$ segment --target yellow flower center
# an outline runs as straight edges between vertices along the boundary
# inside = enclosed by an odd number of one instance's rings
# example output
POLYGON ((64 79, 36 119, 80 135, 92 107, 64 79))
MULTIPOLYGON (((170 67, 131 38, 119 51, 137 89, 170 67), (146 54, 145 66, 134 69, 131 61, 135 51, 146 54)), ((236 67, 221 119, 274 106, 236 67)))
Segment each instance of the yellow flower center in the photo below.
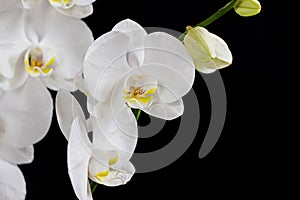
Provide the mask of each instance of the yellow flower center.
POLYGON ((43 50, 39 47, 34 47, 36 48, 29 49, 26 54, 25 57, 25 69, 31 76, 36 77, 40 76, 42 74, 43 76, 47 76, 50 75, 53 70, 51 67, 51 65, 55 62, 56 58, 55 56, 48 58, 45 56, 43 50))
POLYGON ((137 107, 141 107, 141 108, 149 106, 152 102, 153 98, 153 95, 156 91, 157 87, 155 86, 146 91, 146 90, 141 87, 137 87, 131 86, 129 90, 126 89, 128 88, 124 88, 124 95, 123 97, 129 106, 134 105, 141 105, 137 107))
POLYGON ((50 4, 55 7, 58 7, 66 9, 71 8, 74 4, 73 0, 49 0, 50 4))
POLYGON ((100 172, 97 174, 96 174, 95 178, 101 182, 105 182, 102 180, 109 175, 110 171, 108 168, 106 171, 100 172))
POLYGON ((145 75, 142 71, 138 70, 134 70, 127 76, 123 84, 123 98, 126 102, 127 106, 128 106, 135 109, 144 109, 151 106, 154 100, 156 91, 157 91, 158 84, 156 79, 150 75, 145 75))
POLYGON ((114 151, 110 151, 112 152, 107 152, 107 156, 109 156, 109 163, 108 161, 109 167, 104 171, 99 171, 95 176, 96 179, 98 180, 102 183, 104 182, 106 178, 110 175, 111 169, 110 171, 110 166, 114 165, 119 159, 118 153, 114 151))

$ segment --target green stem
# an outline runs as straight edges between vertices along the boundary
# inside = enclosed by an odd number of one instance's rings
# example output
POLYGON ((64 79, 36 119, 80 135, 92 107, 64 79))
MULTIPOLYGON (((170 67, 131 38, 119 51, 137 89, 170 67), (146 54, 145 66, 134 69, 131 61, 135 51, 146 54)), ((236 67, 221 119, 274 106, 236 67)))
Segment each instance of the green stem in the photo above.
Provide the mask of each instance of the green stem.
POLYGON ((139 119, 141 114, 141 110, 139 109, 138 109, 134 111, 134 115, 135 115, 137 122, 139 119))
POLYGON ((222 8, 220 9, 210 17, 205 20, 197 25, 198 26, 200 26, 205 27, 209 25, 224 15, 232 9, 238 0, 233 0, 230 2, 222 8))
MULTIPOLYGON (((202 26, 200 27, 205 27, 209 25, 224 15, 232 9, 237 2, 239 0, 233 0, 227 4, 222 8, 220 9, 208 18, 195 26, 193 27, 202 26)), ((187 31, 185 31, 178 39, 181 41, 185 40, 184 39, 184 37, 187 33, 187 31)))
POLYGON ((98 184, 92 181, 91 182, 90 184, 91 188, 91 192, 94 193, 94 192, 98 186, 98 184))

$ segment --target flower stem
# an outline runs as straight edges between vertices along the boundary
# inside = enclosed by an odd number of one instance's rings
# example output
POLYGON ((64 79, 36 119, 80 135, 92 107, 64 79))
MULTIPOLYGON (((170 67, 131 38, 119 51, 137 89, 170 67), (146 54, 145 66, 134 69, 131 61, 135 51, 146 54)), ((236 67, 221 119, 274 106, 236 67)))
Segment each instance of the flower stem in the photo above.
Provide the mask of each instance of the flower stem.
MULTIPOLYGON (((232 9, 237 2, 239 0, 233 0, 227 4, 222 8, 220 9, 208 18, 203 21, 195 26, 193 27, 202 26, 200 27, 205 27, 209 25, 224 15, 232 9)), ((178 39, 181 41, 185 40, 184 39, 184 37, 187 33, 187 31, 186 30, 178 39)))
POLYGON ((141 114, 141 110, 139 109, 138 109, 134 111, 134 115, 135 115, 137 122, 139 119, 141 114))
POLYGON ((224 15, 232 9, 238 0, 232 0, 232 1, 225 5, 224 7, 220 9, 210 17, 205 20, 197 25, 197 26, 201 26, 204 27, 209 25, 224 15))
POLYGON ((94 193, 94 192, 98 186, 98 184, 92 181, 91 182, 90 184, 91 188, 91 192, 94 193))

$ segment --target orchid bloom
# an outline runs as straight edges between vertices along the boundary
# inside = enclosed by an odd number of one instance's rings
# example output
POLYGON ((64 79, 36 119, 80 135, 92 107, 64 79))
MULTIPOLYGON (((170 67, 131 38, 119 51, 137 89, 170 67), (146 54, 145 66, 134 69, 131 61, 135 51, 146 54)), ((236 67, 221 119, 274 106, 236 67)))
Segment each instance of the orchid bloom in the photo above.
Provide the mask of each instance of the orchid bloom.
POLYGON ((171 120, 178 117, 183 114, 184 107, 182 97, 189 92, 193 84, 195 75, 195 68, 192 61, 181 42, 176 38, 168 34, 161 32, 157 32, 149 34, 136 22, 129 20, 124 20, 116 25, 111 32, 106 33, 95 41, 90 47, 87 52, 84 64, 84 81, 88 96, 88 109, 91 115, 98 119, 98 126, 104 130, 109 130, 113 127, 117 127, 114 132, 108 131, 102 131, 106 138, 112 144, 124 150, 128 150, 124 143, 132 143, 138 136, 130 122, 135 117, 131 108, 142 110, 150 115, 167 120, 171 120))
POLYGON ((41 4, 34 9, 26 10, 20 8, 5 12, 4 10, 0 14, 0 51, 1 55, 0 64, 0 88, 7 91, 21 86, 26 81, 28 77, 33 77, 43 82, 49 88, 55 90, 62 88, 70 90, 75 90, 74 83, 78 73, 81 73, 83 60, 87 49, 93 40, 92 33, 85 23, 79 20, 74 20, 68 17, 58 14, 53 10, 41 4))
POLYGON ((0 159, 0 199, 3 200, 24 200, 26 195, 26 183, 23 175, 20 169, 15 165, 8 162, 4 160, 0 159))
POLYGON ((193 59, 197 71, 204 73, 212 73, 220 69, 224 68, 232 64, 232 55, 230 50, 227 45, 223 39, 210 32, 206 29, 202 27, 193 28, 188 25, 187 30, 188 32, 184 39, 184 43, 187 50, 190 55, 193 59))
POLYGON ((92 14, 93 12, 93 8, 92 3, 96 0, 21 0, 23 5, 25 9, 31 9, 36 7, 43 2, 47 2, 48 5, 45 4, 45 6, 51 6, 60 13, 70 17, 77 18, 79 19, 84 18, 92 14))
MULTIPOLYGON (((134 167, 129 161, 133 153, 132 149, 136 147, 137 137, 129 143, 127 140, 123 141, 123 146, 126 146, 128 150, 121 149, 111 144, 104 135, 102 131, 110 131, 110 134, 114 134, 114 130, 119 127, 111 127, 110 130, 104 130, 99 127, 97 118, 92 117, 86 120, 81 107, 75 98, 68 92, 61 90, 57 92, 56 103, 56 110, 58 122, 62 132, 68 141, 68 170, 72 185, 77 196, 81 200, 91 200, 92 196, 88 177, 96 183, 108 186, 116 186, 126 184, 131 178, 135 171, 134 167), (92 132, 92 139, 88 136, 88 132, 92 132)), ((135 119, 132 119, 131 126, 134 127, 137 133, 137 128, 135 119)))
MULTIPOLYGON (((98 38, 90 47, 87 53, 84 64, 84 72, 85 82, 89 96, 90 102, 90 112, 97 117, 102 117, 96 113, 101 109, 111 107, 109 113, 113 113, 113 121, 120 122, 126 117, 121 115, 118 111, 126 108, 128 109, 132 108, 142 110, 150 115, 167 120, 171 120, 178 117, 183 114, 184 107, 183 106, 182 97, 189 92, 193 85, 195 74, 195 68, 192 60, 185 49, 182 43, 176 38, 166 33, 158 32, 147 34, 145 30, 137 23, 128 19, 119 23, 109 32, 98 38), (97 104, 106 104, 106 106, 97 106, 97 104)), ((107 126, 103 122, 102 127, 107 126)))

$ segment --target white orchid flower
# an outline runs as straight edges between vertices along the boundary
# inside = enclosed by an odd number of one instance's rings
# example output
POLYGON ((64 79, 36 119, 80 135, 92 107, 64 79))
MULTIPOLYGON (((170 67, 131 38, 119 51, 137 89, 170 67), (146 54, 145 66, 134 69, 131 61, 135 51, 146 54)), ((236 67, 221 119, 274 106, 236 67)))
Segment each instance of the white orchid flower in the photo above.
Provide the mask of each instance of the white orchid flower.
POLYGON ((0 158, 1 158, 15 164, 21 164, 30 163, 33 159, 33 145, 43 139, 50 127, 52 118, 53 108, 52 97, 48 91, 41 82, 30 77, 27 82, 21 87, 15 90, 7 92, 0 92, 0 158))
POLYGON ((92 14, 93 12, 93 8, 92 3, 96 0, 21 0, 23 5, 25 9, 31 9, 36 7, 40 4, 46 2, 45 6, 51 6, 60 13, 70 17, 77 18, 79 19, 84 18, 92 14))
POLYGON ((0 88, 7 90, 15 89, 23 84, 29 76, 34 77, 40 80, 49 88, 55 90, 62 88, 70 90, 77 90, 74 88, 74 80, 78 74, 82 69, 82 63, 86 52, 89 46, 93 41, 93 37, 91 32, 84 22, 66 17, 57 13, 49 8, 40 5, 32 10, 15 9, 10 12, 2 12, 0 15, 0 51, 1 55, 0 64, 0 88))
MULTIPOLYGON (((84 64, 84 71, 85 83, 91 100, 90 107, 90 112, 97 117, 101 117, 101 113, 106 113, 102 110, 97 115, 98 109, 106 109, 110 108, 107 113, 113 113, 112 119, 120 124, 127 116, 123 116, 118 112, 127 108, 133 108, 142 110, 149 114, 163 119, 170 120, 182 115, 184 109, 183 105, 182 98, 192 87, 195 75, 195 68, 192 60, 185 49, 182 43, 176 38, 168 34, 161 32, 157 32, 149 34, 136 22, 129 20, 124 20, 116 25, 112 30, 99 38, 91 45, 86 56, 84 64), (97 106, 97 104, 107 104, 104 106, 97 106)), ((102 115, 103 121, 102 127, 106 126, 104 117, 102 115)))
POLYGON ((189 26, 187 29, 188 32, 184 39, 184 43, 187 50, 194 61, 196 68, 199 72, 206 73, 212 73, 218 70, 226 67, 232 64, 232 60, 233 60, 231 52, 226 43, 223 39, 214 34, 209 32, 206 28, 200 27, 193 28, 189 26))
MULTIPOLYGON (((76 99, 69 93, 65 91, 58 91, 56 99, 56 109, 57 117, 60 127, 68 142, 68 168, 69 174, 75 193, 80 200, 91 200, 92 198, 88 177, 96 183, 108 186, 116 186, 126 184, 131 178, 135 171, 134 167, 129 161, 133 153, 129 151, 125 151, 111 144, 104 135, 101 128, 98 125, 97 119, 92 117, 88 120, 86 120, 82 109, 76 99), (88 136, 88 132, 92 132, 92 141, 88 136)), ((128 141, 123 141, 126 146, 130 149, 134 149, 137 141, 136 138, 129 143, 125 143, 128 141)), ((116 127, 111 127, 111 129, 106 131, 111 131, 110 134, 113 134, 113 132, 116 127)), ((136 128, 136 123, 134 120, 132 126, 136 128)))
POLYGON ((0 160, 0 199, 3 200, 24 200, 26 196, 26 183, 23 175, 20 169, 15 165, 1 159, 0 160))

